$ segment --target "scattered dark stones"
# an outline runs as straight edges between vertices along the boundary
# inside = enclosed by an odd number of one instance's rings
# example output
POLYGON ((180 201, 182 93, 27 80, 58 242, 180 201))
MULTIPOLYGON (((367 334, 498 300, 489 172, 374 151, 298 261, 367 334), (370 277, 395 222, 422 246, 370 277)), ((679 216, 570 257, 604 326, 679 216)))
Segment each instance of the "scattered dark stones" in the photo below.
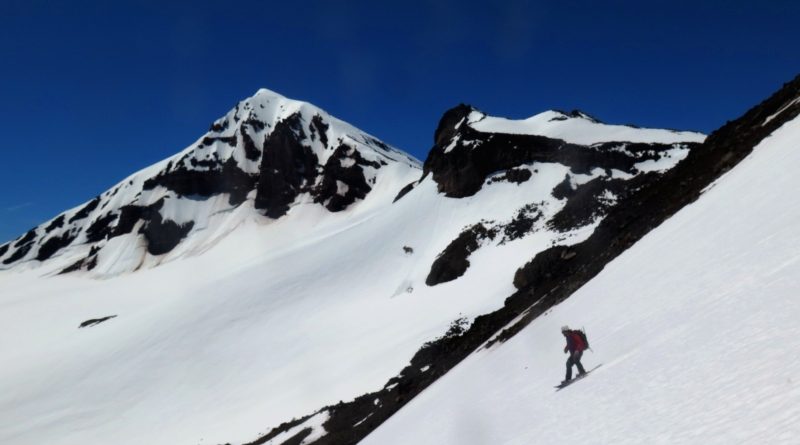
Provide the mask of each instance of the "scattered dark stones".
POLYGON ((45 241, 40 247, 37 253, 36 259, 39 261, 44 261, 48 259, 57 252, 70 244, 76 237, 69 232, 65 232, 60 236, 56 237, 52 237, 45 241))
POLYGON ((79 325, 79 329, 82 328, 91 327, 106 321, 113 318, 117 317, 117 315, 110 315, 112 316, 101 317, 103 318, 91 319, 87 320, 83 322, 79 325))
POLYGON ((503 234, 503 238, 500 244, 502 244, 522 238, 533 230, 534 224, 543 218, 543 214, 539 208, 540 204, 532 203, 520 208, 515 216, 509 223, 502 226, 503 234))
POLYGON ((45 233, 49 233, 54 230, 63 226, 65 220, 65 216, 62 214, 52 221, 45 229, 45 233))
POLYGON ((461 232, 459 236, 449 244, 433 263, 426 281, 427 286, 432 286, 457 279, 465 273, 470 264, 468 258, 471 253, 478 249, 482 240, 487 239, 493 240, 497 234, 497 229, 487 229, 483 224, 478 223, 461 232))
POLYGON ((97 208, 100 202, 101 198, 98 196, 91 201, 77 212, 70 218, 68 222, 71 223, 78 220, 86 218, 91 212, 97 208))

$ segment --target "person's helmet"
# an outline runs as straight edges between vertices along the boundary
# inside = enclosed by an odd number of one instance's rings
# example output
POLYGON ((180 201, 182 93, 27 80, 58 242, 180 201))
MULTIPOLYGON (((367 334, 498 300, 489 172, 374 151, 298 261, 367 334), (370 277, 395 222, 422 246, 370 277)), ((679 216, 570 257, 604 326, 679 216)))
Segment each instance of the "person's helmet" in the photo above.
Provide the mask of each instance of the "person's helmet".
POLYGON ((566 332, 569 331, 569 327, 567 325, 563 325, 565 326, 562 326, 561 330, 562 332, 566 332))

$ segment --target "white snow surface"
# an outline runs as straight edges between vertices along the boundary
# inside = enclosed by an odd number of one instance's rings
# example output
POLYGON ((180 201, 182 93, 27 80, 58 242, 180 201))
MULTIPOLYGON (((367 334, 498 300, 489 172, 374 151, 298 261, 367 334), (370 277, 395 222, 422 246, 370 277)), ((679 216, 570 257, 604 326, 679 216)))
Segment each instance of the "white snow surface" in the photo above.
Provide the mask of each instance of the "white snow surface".
MULTIPOLYGON (((571 174, 568 167, 553 162, 522 166, 536 173, 523 184, 487 181, 475 196, 454 200, 438 193, 436 185, 429 176, 396 203, 392 201, 402 187, 419 178, 419 163, 401 152, 389 149, 352 127, 327 115, 329 140, 340 137, 352 143, 367 160, 387 159, 391 161, 376 172, 366 168, 373 189, 365 199, 335 214, 301 194, 285 216, 273 221, 253 209, 253 196, 234 209, 223 195, 201 200, 174 196, 160 187, 143 191, 143 182, 189 153, 204 157, 212 150, 246 164, 240 149, 218 141, 200 148, 200 140, 179 154, 135 174, 101 197, 100 205, 87 219, 94 220, 106 209, 134 202, 144 205, 166 198, 161 214, 168 220, 196 222, 189 236, 167 255, 150 256, 137 232, 110 239, 100 252, 97 268, 90 273, 54 275, 59 269, 86 254, 89 248, 82 240, 44 263, 31 259, 0 273, 0 357, 0 443, 66 445, 79 443, 154 444, 240 443, 252 441, 280 423, 316 412, 305 424, 316 438, 324 434, 325 407, 379 389, 400 371, 423 344, 444 334, 455 319, 476 317, 499 308, 513 291, 514 271, 551 245, 578 243, 590 235, 600 220, 566 233, 553 233, 545 225, 567 202, 553 198, 552 190, 568 176, 576 185, 610 173, 598 168, 587 175, 571 174), (532 233, 511 242, 487 241, 469 257, 470 269, 459 279, 431 287, 424 284, 433 261, 462 230, 481 221, 489 225, 511 221, 525 205, 533 204, 542 215, 532 233), (92 327, 77 329, 80 322, 112 315, 117 316, 92 327)), ((230 133, 234 122, 252 111, 267 123, 300 109, 305 126, 320 109, 264 90, 226 115, 230 133)), ((320 157, 327 155, 317 138, 310 143, 320 157)), ((67 221, 79 208, 65 212, 67 221)))
POLYGON ((670 144, 684 142, 704 142, 706 135, 696 132, 641 128, 623 125, 614 125, 601 123, 584 114, 574 116, 551 110, 540 113, 526 119, 516 120, 499 117, 490 116, 478 111, 474 111, 467 117, 468 125, 479 131, 487 133, 502 133, 536 135, 563 140, 570 143, 585 145, 590 145, 608 142, 637 142, 670 144))
POLYGON ((567 300, 540 317, 507 342, 478 350, 394 415, 361 443, 376 444, 668 444, 797 443, 800 433, 800 362, 794 357, 800 335, 798 292, 800 281, 800 209, 796 195, 800 181, 794 170, 800 165, 800 119, 794 119, 761 142, 749 156, 700 197, 625 252, 567 300), (588 370, 602 364, 585 379, 557 393, 552 387, 565 377, 560 326, 585 327, 594 352, 587 352, 582 361, 588 370))
MULTIPOLYGON (((0 443, 33 444, 115 443, 120 444, 231 443, 249 442, 280 423, 380 388, 407 364, 419 346, 445 333, 452 321, 494 311, 511 292, 514 271, 551 243, 571 244, 591 234, 594 224, 565 235, 543 229, 517 241, 482 248, 472 254, 468 271, 458 280, 430 287, 424 283, 435 257, 466 227, 485 219, 508 222, 526 203, 537 202, 548 219, 565 204, 551 197, 551 190, 562 181, 569 168, 559 164, 533 164, 540 174, 522 185, 505 182, 488 185, 472 198, 452 199, 436 193, 436 184, 428 178, 398 202, 390 203, 408 178, 374 189, 360 206, 336 214, 312 203, 295 205, 287 216, 270 222, 248 217, 200 254, 99 281, 79 274, 42 278, 37 269, 0 272, 0 323, 7 331, 0 339, 0 352, 5 360, 0 372, 0 443), (78 329, 80 322, 110 315, 118 316, 93 327, 78 329), (410 255, 404 253, 404 245, 415 249, 410 255)), ((251 213, 247 202, 235 211, 251 213)))

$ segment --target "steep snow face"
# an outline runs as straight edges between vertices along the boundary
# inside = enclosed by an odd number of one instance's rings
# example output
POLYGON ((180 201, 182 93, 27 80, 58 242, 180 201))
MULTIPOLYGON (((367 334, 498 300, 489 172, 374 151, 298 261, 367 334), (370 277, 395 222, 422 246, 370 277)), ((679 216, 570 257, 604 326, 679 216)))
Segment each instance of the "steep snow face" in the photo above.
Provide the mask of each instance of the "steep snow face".
POLYGON ((394 182, 409 182, 419 172, 419 162, 308 103, 288 99, 263 88, 215 122, 208 133, 180 153, 132 175, 84 205, 67 211, 0 248, 0 269, 37 269, 44 274, 87 271, 93 276, 107 277, 157 265, 185 256, 200 253, 250 219, 264 223, 286 216, 291 218, 291 210, 298 205, 313 204, 334 212, 391 202, 391 196, 371 196, 374 188, 394 188, 394 182))
MULTIPOLYGON (((40 269, 22 267, 0 273, 0 322, 10 334, 0 337, 0 353, 8 359, 0 370, 0 443, 243 443, 266 435, 269 428, 301 416, 309 417, 274 433, 273 443, 300 436, 324 441, 333 429, 368 424, 368 414, 344 424, 337 403, 377 391, 369 406, 384 407, 398 402, 404 388, 392 380, 423 345, 449 332, 453 325, 468 325, 478 316, 503 307, 505 299, 514 292, 516 271, 536 254, 554 246, 570 246, 589 237, 618 198, 638 186, 660 180, 661 171, 680 160, 676 150, 691 150, 686 147, 616 144, 614 150, 568 146, 569 157, 511 158, 513 161, 480 177, 477 189, 469 196, 454 198, 439 192, 440 185, 431 174, 419 180, 420 173, 413 161, 324 115, 327 130, 313 123, 318 110, 264 92, 263 105, 245 103, 214 124, 211 133, 187 150, 122 182, 123 187, 89 209, 66 212, 64 227, 80 212, 97 221, 107 201, 138 194, 133 216, 121 215, 99 242, 93 272, 110 278, 92 281, 86 274, 66 274, 42 279, 40 269), (153 238, 176 229, 159 227, 158 230, 140 229, 156 221, 193 226, 168 253, 150 254, 153 238), (369 193, 336 212, 337 203, 322 192, 333 190, 337 197, 359 187, 349 170, 359 165, 370 188, 369 193), (309 188, 308 156, 282 157, 276 153, 311 153, 317 157, 315 187, 309 188), (277 218, 268 217, 287 203, 273 189, 298 192, 286 214, 277 218), (241 143, 243 133, 255 141, 265 140, 263 149, 249 156, 241 143), (636 167, 647 160, 675 159, 656 168, 636 167), (264 126, 263 138, 246 122, 257 118, 264 126), (140 227, 114 237, 121 227, 140 227), (195 182, 196 178, 235 178, 195 182), (235 147, 225 140, 238 134, 235 147), (292 136, 316 133, 316 139, 292 136)), ((539 138, 493 135, 494 147, 508 152, 532 144, 538 150, 539 138)), ((0 253, 0 261, 37 242, 22 238, 0 253)), ((432 372, 431 362, 419 367, 415 373, 432 372)), ((127 208, 123 202, 111 202, 105 208, 127 208)))
POLYGON ((476 110, 467 117, 465 124, 481 132, 538 135, 561 140, 571 143, 585 145, 590 145, 608 142, 620 142, 669 144, 685 142, 703 142, 705 138, 704 134, 696 132, 641 128, 624 125, 612 125, 603 123, 580 111, 574 111, 568 114, 557 111, 547 111, 522 120, 514 120, 490 116, 476 110))
MULTIPOLYGON (((800 164, 800 118, 794 118, 757 145, 751 155, 710 187, 696 202, 686 207, 612 262, 587 285, 504 343, 480 349, 421 394, 361 443, 368 444, 439 444, 612 443, 616 444, 665 443, 795 443, 800 432, 800 388, 797 383, 800 363, 791 357, 800 332, 796 289, 800 288, 800 206, 795 196, 800 183, 793 167, 800 164), (589 369, 601 365, 589 377, 557 393, 552 387, 564 378, 564 341, 559 328, 563 325, 585 327, 594 352, 585 353, 583 363, 589 369)), ((760 123, 764 116, 752 118, 760 123)))

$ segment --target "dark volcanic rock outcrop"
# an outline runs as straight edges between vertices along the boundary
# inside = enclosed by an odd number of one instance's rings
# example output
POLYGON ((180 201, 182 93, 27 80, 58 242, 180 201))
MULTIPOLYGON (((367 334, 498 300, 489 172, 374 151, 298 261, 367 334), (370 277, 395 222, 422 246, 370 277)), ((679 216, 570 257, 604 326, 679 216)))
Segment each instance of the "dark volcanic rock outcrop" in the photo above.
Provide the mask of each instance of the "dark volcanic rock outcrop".
POLYGON ((426 280, 426 284, 430 286, 454 280, 463 275, 469 266, 468 258, 471 253, 478 249, 481 241, 485 239, 494 239, 497 234, 497 230, 493 228, 487 228, 483 224, 478 223, 461 232, 459 236, 449 244, 433 263, 429 274, 426 280))
MULTIPOLYGON (((536 162, 554 162, 569 166, 574 174, 587 173, 593 168, 614 169, 627 173, 634 173, 635 164, 648 160, 658 159, 663 151, 672 148, 675 144, 618 142, 601 143, 585 146, 543 136, 526 134, 482 133, 468 125, 468 119, 475 109, 462 104, 446 112, 439 124, 434 138, 435 144, 424 164, 424 175, 430 174, 437 183, 439 191, 451 197, 464 197, 473 195, 479 191, 489 175, 499 171, 507 171, 503 179, 516 182, 528 180, 531 174, 513 168, 536 162), (622 144, 625 150, 614 150, 622 144)), ((685 142, 680 144, 688 148, 697 147, 697 143, 685 142)))
POLYGON ((363 165, 378 169, 382 166, 377 162, 365 160, 356 149, 348 145, 343 144, 338 146, 323 168, 320 184, 313 190, 314 202, 323 203, 328 210, 335 212, 343 210, 358 199, 364 199, 371 190, 363 171, 363 165))
POLYGON ((300 116, 296 114, 278 123, 265 142, 267 148, 262 155, 260 174, 256 187, 257 192, 255 200, 256 208, 263 209, 267 217, 276 218, 284 215, 288 211, 289 206, 301 192, 312 184, 317 172, 318 159, 311 149, 301 142, 306 138, 300 120, 300 116))
POLYGON ((187 164, 192 165, 191 160, 195 160, 189 153, 174 166, 145 181, 143 186, 143 190, 152 190, 159 186, 174 192, 179 196, 191 196, 208 197, 219 194, 226 193, 230 195, 229 204, 236 205, 242 203, 256 182, 258 176, 245 173, 232 158, 222 163, 213 162, 204 169, 190 168, 187 164))

